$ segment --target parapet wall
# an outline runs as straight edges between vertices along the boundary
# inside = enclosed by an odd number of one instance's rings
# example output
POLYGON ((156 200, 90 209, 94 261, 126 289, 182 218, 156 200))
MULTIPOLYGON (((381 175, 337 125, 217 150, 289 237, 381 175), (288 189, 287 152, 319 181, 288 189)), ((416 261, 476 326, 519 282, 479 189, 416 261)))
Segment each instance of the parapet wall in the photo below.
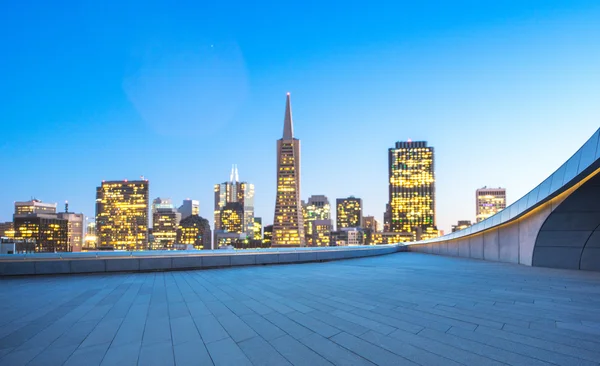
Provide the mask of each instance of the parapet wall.
POLYGON ((396 244, 390 245, 338 247, 328 248, 266 249, 259 250, 221 251, 194 251, 186 252, 182 251, 160 252, 115 252, 59 253, 46 255, 42 254, 24 255, 0 255, 0 276, 29 275, 41 275, 118 272, 136 272, 203 269, 268 264, 283 264, 317 262, 356 258, 389 254, 405 250, 405 246, 396 244))

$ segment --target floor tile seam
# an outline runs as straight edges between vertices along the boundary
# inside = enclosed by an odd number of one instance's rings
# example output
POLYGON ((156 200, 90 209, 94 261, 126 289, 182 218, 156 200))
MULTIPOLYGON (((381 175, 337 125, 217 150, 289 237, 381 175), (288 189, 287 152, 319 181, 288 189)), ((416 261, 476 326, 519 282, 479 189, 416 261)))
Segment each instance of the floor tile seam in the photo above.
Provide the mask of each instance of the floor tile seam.
MULTIPOLYGON (((361 359, 365 360, 366 362, 371 364, 376 365, 375 363, 356 353, 354 351, 347 348, 339 344, 332 339, 330 339, 336 335, 332 335, 334 336, 326 337, 322 337, 325 338, 339 347, 350 352, 352 354, 356 356, 361 359)), ((334 362, 328 359, 325 355, 320 353, 315 349, 311 348, 310 345, 306 344, 300 340, 308 337, 311 335, 307 335, 298 339, 296 339, 306 347, 310 349, 314 352, 318 354, 329 362, 333 364, 334 364, 334 362)), ((341 333, 342 332, 335 334, 337 335, 341 333)))
MULTIPOLYGON (((463 337, 457 334, 445 332, 450 336, 453 336, 465 340, 478 343, 488 347, 494 348, 501 351, 511 353, 520 356, 533 359, 545 363, 549 363, 549 361, 538 358, 525 351, 519 352, 513 348, 509 349, 503 348, 491 343, 489 343, 479 338, 473 339, 463 337)), ((525 344, 512 341, 497 337, 492 336, 485 334, 489 337, 493 338, 497 338, 501 341, 506 341, 511 343, 515 343, 521 346, 536 348, 540 350, 540 351, 549 352, 549 351, 540 348, 525 344)), ((569 355, 559 354, 570 358, 576 358, 569 355)), ((433 339, 424 334, 423 337, 433 339)), ((473 333, 477 333, 474 330, 473 333)), ((476 353, 480 355, 482 354, 476 353)))
MULTIPOLYGON (((356 338, 373 346, 393 354, 405 360, 410 364, 415 364, 417 363, 408 359, 404 356, 403 355, 399 355, 384 348, 378 345, 376 345, 362 338, 353 336, 347 333, 343 332, 351 337, 356 338)), ((345 346, 337 342, 333 339, 330 339, 330 341, 354 354, 356 354, 352 349, 348 348, 345 346)), ((377 365, 377 363, 366 358, 358 354, 357 355, 360 357, 367 360, 367 361, 376 365, 377 365)), ((422 366, 426 366, 428 365, 424 365, 422 366)))
MULTIPOLYGON (((321 355, 308 347, 308 346, 303 343, 298 339, 286 333, 285 334, 275 338, 271 340, 270 341, 263 338, 263 340, 269 344, 277 353, 292 365, 294 365, 294 361, 288 358, 279 351, 272 342, 287 336, 289 337, 300 344, 314 352, 322 358, 333 366, 333 363, 331 362, 321 355)), ((262 338, 263 337, 259 335, 259 337, 261 337, 262 338)))
MULTIPOLYGON (((412 320, 415 318, 423 319, 424 321, 437 323, 444 326, 448 326, 450 327, 454 325, 444 323, 439 320, 429 319, 423 316, 411 314, 409 319, 397 317, 393 315, 381 314, 382 315, 386 315, 396 320, 405 322, 412 325, 418 326, 424 328, 428 328, 421 324, 417 323, 419 320, 412 320)), ((435 314, 428 313, 426 314, 436 315, 445 319, 449 321, 458 322, 478 326, 478 324, 469 322, 468 321, 451 318, 435 314)))
MULTIPOLYGON (((441 357, 450 361, 465 365, 464 363, 448 358, 447 355, 433 352, 429 349, 416 345, 412 343, 405 343, 408 345, 415 348, 425 352, 430 353, 439 357, 441 357)), ((368 332, 364 332, 361 336, 357 337, 363 340, 376 346, 379 346, 375 344, 368 339, 361 337, 368 332)), ((397 355, 402 356, 402 355, 397 353, 392 350, 387 348, 382 345, 378 347, 382 348, 388 350, 388 351, 397 355)), ((390 338, 394 338, 383 334, 373 330, 369 330, 371 331, 385 337, 390 338)), ((450 345, 446 345, 446 346, 460 350, 459 348, 454 347, 450 345)), ((420 336, 424 339, 426 337, 420 336)), ((419 363, 414 361, 410 362, 419 363)), ((424 366, 429 366, 427 365, 421 365, 424 366)))
MULTIPOLYGON (((486 333, 481 333, 489 337, 521 345, 522 346, 530 347, 538 349, 541 351, 548 352, 568 357, 580 359, 582 360, 595 362, 595 360, 600 360, 600 354, 595 357, 591 356, 592 359, 588 358, 575 356, 572 354, 568 354, 558 350, 555 348, 550 349, 544 348, 538 346, 509 339, 502 337, 500 337, 486 333)), ((556 344, 560 346, 574 348, 574 351, 584 351, 585 353, 589 352, 593 352, 586 349, 580 349, 576 347, 570 345, 560 344, 556 342, 540 339, 523 335, 515 334, 523 337, 536 339, 545 342, 552 344, 556 344)), ((472 332, 477 333, 476 330, 472 332)))

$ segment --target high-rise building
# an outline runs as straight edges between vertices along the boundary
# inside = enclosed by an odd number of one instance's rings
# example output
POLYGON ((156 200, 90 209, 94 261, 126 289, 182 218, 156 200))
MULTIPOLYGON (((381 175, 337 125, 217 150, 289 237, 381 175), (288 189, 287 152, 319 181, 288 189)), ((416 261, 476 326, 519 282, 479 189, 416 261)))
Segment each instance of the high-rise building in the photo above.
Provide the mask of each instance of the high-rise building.
POLYGON ((282 138, 277 141, 277 186, 272 245, 274 247, 294 247, 305 246, 305 240, 303 218, 300 191, 301 164, 300 159, 300 140, 294 138, 293 131, 293 125, 290 95, 288 92, 286 103, 286 109, 284 117, 284 126, 282 138))
POLYGON ((452 232, 454 232, 462 230, 467 228, 471 226, 472 224, 470 220, 459 220, 456 225, 452 225, 452 232))
POLYGON ((145 250, 148 246, 148 220, 149 198, 149 180, 125 181, 103 181, 96 191, 96 227, 98 239, 98 245, 102 247, 111 247, 118 250, 145 250))
POLYGON ((391 232, 407 233, 414 232, 419 240, 438 236, 436 225, 435 214, 435 188, 434 165, 434 148, 428 146, 426 141, 407 141, 405 142, 396 142, 395 147, 389 149, 389 208, 387 213, 391 232))
POLYGON ((192 215, 180 221, 176 240, 177 244, 189 244, 193 245, 195 249, 204 249, 211 250, 211 231, 209 221, 197 215, 192 215))
POLYGON ((244 220, 244 214, 243 205, 239 202, 228 202, 220 212, 220 219, 219 230, 222 230, 226 232, 240 234, 245 233, 243 222, 244 220))
POLYGON ((69 212, 68 206, 68 202, 66 202, 65 207, 65 211, 57 214, 58 218, 67 220, 67 236, 69 244, 70 251, 75 252, 79 252, 82 250, 84 242, 84 217, 83 213, 77 213, 69 212))
POLYGON ((13 216, 14 232, 15 230, 14 239, 25 242, 31 245, 27 250, 31 250, 37 252, 67 252, 72 250, 69 245, 68 230, 68 220, 58 217, 56 210, 56 204, 48 204, 34 199, 34 200, 23 202, 15 202, 15 212, 13 216))
POLYGON ((480 222, 506 208, 506 188, 490 188, 484 187, 476 190, 476 221, 480 222))
POLYGON ((14 229, 14 225, 12 221, 10 222, 6 222, 0 223, 0 237, 14 238, 14 233, 15 235, 14 229))
POLYGON ((84 239, 84 246, 85 250, 91 250, 96 249, 97 245, 97 239, 96 226, 95 221, 92 221, 87 223, 86 228, 86 233, 84 239))
MULTIPOLYGON (((239 203, 242 211, 237 213, 241 214, 240 229, 236 229, 236 233, 240 232, 245 234, 247 238, 252 238, 254 234, 254 185, 246 182, 240 182, 237 166, 233 165, 229 182, 225 182, 214 186, 215 199, 214 212, 215 233, 220 230, 229 230, 226 228, 222 227, 222 219, 223 211, 229 203, 239 203)), ((229 211, 233 208, 230 204, 229 211)), ((230 223, 230 217, 226 220, 230 223)))
POLYGON ((331 219, 318 219, 311 222, 312 230, 312 240, 311 242, 313 246, 330 246, 331 236, 331 232, 333 231, 333 227, 331 219))
POLYGON ((379 227, 379 223, 375 218, 374 216, 364 216, 363 219, 363 228, 366 229, 370 230, 373 232, 378 232, 380 228, 379 227))
POLYGON ((253 239, 256 240, 262 241, 263 237, 262 232, 262 218, 260 217, 255 217, 254 220, 254 230, 253 239))
POLYGON ((351 196, 347 198, 340 198, 336 200, 336 230, 339 231, 344 228, 362 227, 362 199, 351 196))
POLYGON ((172 249, 173 245, 176 241, 178 225, 181 220, 182 213, 177 210, 173 204, 171 199, 157 197, 159 198, 154 199, 152 205, 152 234, 154 238, 153 249, 172 249))
POLYGON ((264 226, 263 233, 263 243, 265 247, 271 247, 272 243, 273 227, 273 225, 266 225, 268 226, 264 226))
POLYGON ((200 208, 198 200, 193 200, 188 198, 188 199, 183 200, 183 201, 182 205, 178 208, 178 211, 181 215, 181 219, 184 219, 192 215, 199 215, 199 208, 200 208))
POLYGON ((307 204, 302 201, 304 226, 305 231, 306 245, 310 246, 314 246, 313 223, 316 220, 325 220, 330 219, 330 210, 331 212, 330 204, 327 197, 323 195, 313 195, 309 197, 307 204))

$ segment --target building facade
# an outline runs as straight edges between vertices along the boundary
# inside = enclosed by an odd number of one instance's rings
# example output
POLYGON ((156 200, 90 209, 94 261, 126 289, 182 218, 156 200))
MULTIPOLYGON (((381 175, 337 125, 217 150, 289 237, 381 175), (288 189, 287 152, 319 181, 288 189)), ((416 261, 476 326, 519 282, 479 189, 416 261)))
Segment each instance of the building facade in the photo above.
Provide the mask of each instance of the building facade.
POLYGON ((277 186, 275 210, 274 216, 272 246, 275 247, 298 247, 305 246, 305 239, 300 190, 301 165, 300 156, 300 140, 294 138, 290 95, 288 92, 286 103, 286 109, 284 117, 284 128, 282 138, 277 141, 277 186))
POLYGON ((473 225, 472 224, 470 220, 459 220, 456 225, 452 225, 452 232, 460 231, 469 227, 473 225))
POLYGON ((435 205, 434 147, 427 146, 426 141, 407 141, 405 142, 396 142, 395 147, 388 149, 389 165, 389 195, 388 210, 386 217, 389 221, 389 232, 414 232, 419 240, 438 236, 436 224, 435 205))
POLYGON ((194 248, 200 250, 204 249, 211 250, 211 231, 209 221, 197 215, 191 215, 186 218, 181 220, 178 227, 176 240, 177 244, 190 244, 194 246, 194 248))
POLYGON ((363 223, 362 227, 365 229, 372 230, 370 231, 376 232, 380 231, 379 223, 375 218, 374 216, 364 216, 363 219, 363 223))
POLYGON ((336 230, 339 231, 345 228, 355 228, 362 227, 362 199, 351 196, 347 198, 340 198, 336 200, 336 230))
POLYGON ((266 225, 268 226, 264 226, 263 233, 263 243, 265 247, 271 247, 272 243, 273 225, 266 225))
POLYGON ((253 238, 254 240, 258 240, 262 242, 263 237, 262 230, 262 218, 260 217, 255 217, 254 220, 254 229, 253 238))
POLYGON ((152 207, 152 233, 154 241, 151 249, 172 249, 177 237, 177 230, 183 214, 173 206, 172 199, 159 197, 153 200, 152 207))
POLYGON ((482 221, 506 208, 506 188, 490 188, 484 187, 476 190, 476 222, 482 221))
POLYGON ((13 217, 14 239, 25 243, 26 251, 45 252, 68 252, 72 250, 69 241, 69 225, 68 220, 59 217, 56 211, 57 203, 45 203, 35 199, 29 201, 19 202, 15 202, 15 209, 13 217))
MULTIPOLYGON (((249 238, 253 238, 254 234, 254 185, 247 182, 240 182, 237 166, 233 165, 229 182, 214 185, 215 202, 214 200, 214 221, 215 233, 219 230, 229 230, 222 226, 223 221, 222 214, 232 214, 231 209, 237 210, 237 205, 228 205, 230 212, 225 213, 224 211, 227 205, 236 203, 240 205, 242 211, 237 211, 241 216, 240 224, 242 228, 238 229, 236 225, 236 233, 243 232, 249 238)), ((225 222, 231 222, 229 217, 225 222)))
POLYGON ((0 237, 13 238, 15 233, 14 230, 14 225, 12 221, 8 222, 6 222, 0 223, 0 237))
POLYGON ((67 220, 67 237, 69 244, 70 251, 75 252, 79 252, 83 249, 84 245, 84 215, 81 213, 74 213, 68 211, 68 203, 65 206, 65 212, 58 213, 57 217, 61 219, 67 220))
POLYGON ((183 201, 182 205, 178 208, 178 212, 181 214, 179 218, 183 219, 193 215, 199 215, 200 213, 200 205, 198 200, 193 200, 188 198, 188 199, 183 200, 183 201))
POLYGON ((306 245, 309 246, 315 246, 313 228, 313 222, 317 220, 329 220, 331 216, 331 207, 328 198, 324 195, 313 195, 309 197, 308 202, 302 201, 306 245))
POLYGON ((331 234, 333 230, 333 227, 331 219, 326 219, 322 220, 319 219, 311 221, 312 230, 312 238, 311 245, 320 247, 321 246, 330 246, 331 242, 331 234))
POLYGON ((149 180, 125 181, 104 181, 96 190, 96 227, 99 247, 111 247, 117 250, 148 250, 148 220, 149 198, 149 180))

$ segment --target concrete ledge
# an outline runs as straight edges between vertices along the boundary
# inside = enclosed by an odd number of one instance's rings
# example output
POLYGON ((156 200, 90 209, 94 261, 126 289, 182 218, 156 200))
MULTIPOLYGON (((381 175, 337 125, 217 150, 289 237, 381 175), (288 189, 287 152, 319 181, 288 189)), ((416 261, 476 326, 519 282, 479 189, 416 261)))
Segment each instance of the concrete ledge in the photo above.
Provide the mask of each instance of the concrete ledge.
POLYGON ((136 258, 124 258, 126 259, 119 258, 114 259, 106 259, 106 272, 119 272, 136 271, 140 270, 139 260, 136 258))
POLYGON ((106 272, 106 263, 104 259, 92 259, 88 260, 70 260, 70 273, 91 273, 106 272))
POLYGON ((172 258, 139 258, 140 271, 145 271, 160 270, 171 269, 173 265, 171 264, 172 258))
POLYGON ((70 262, 67 260, 50 260, 46 261, 39 261, 35 262, 35 274, 59 274, 70 273, 71 269, 70 268, 70 262))
POLYGON ((202 268, 202 256, 190 256, 188 257, 175 257, 171 258, 171 268, 176 269, 187 269, 202 268))
POLYGON ((283 254, 279 254, 278 257, 278 263, 293 263, 298 262, 298 253, 285 253, 283 254))
POLYGON ((338 260, 389 254, 407 250, 406 246, 395 246, 349 247, 304 249, 285 251, 266 251, 230 252, 203 254, 195 252, 191 254, 169 252, 153 253, 147 252, 119 254, 122 257, 114 257, 118 254, 108 253, 98 253, 84 257, 78 253, 70 253, 63 255, 63 259, 46 255, 23 257, 0 258, 0 275, 21 275, 85 273, 126 272, 214 268, 236 266, 266 264, 283 264, 338 260), (124 257, 128 255, 133 257, 124 257))
POLYGON ((268 254, 263 254, 257 255, 256 260, 256 264, 275 264, 279 263, 279 254, 275 253, 270 253, 268 254))
POLYGON ((202 267, 205 268, 226 267, 231 265, 230 257, 232 257, 229 255, 217 255, 213 256, 204 256, 202 259, 202 267))
POLYGON ((21 261, 17 262, 4 262, 0 263, 0 273, 3 275, 32 275, 36 274, 35 269, 35 262, 29 261, 21 261))
POLYGON ((246 255, 236 255, 231 257, 231 266, 252 265, 258 264, 256 262, 257 255, 248 255, 244 254, 246 255))

